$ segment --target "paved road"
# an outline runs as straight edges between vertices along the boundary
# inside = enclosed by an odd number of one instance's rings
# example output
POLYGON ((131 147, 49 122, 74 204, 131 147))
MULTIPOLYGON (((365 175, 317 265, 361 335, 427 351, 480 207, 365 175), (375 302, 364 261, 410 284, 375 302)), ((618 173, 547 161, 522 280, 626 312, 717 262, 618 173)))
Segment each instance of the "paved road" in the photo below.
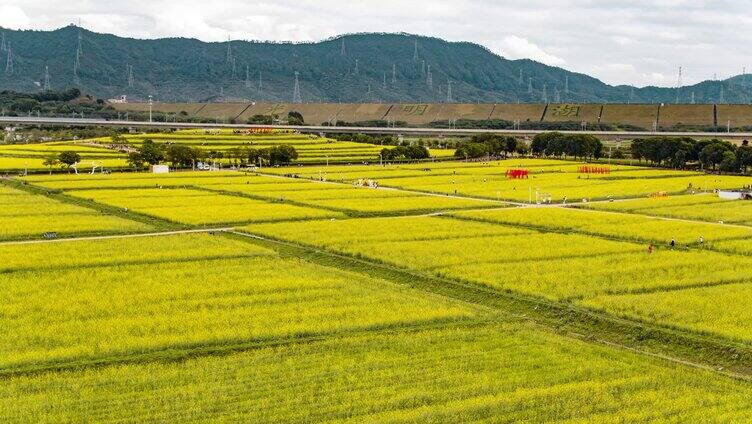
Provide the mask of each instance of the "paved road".
MULTIPOLYGON (((548 130, 507 130, 467 129, 411 128, 344 127, 328 126, 257 125, 241 124, 203 123, 157 122, 110 120, 79 118, 19 117, 8 117, 2 116, 0 120, 0 124, 52 125, 57 126, 98 126, 184 129, 220 128, 235 129, 267 128, 294 130, 306 133, 351 133, 432 136, 465 136, 483 133, 493 133, 523 137, 530 137, 548 130)), ((665 136, 683 136, 697 138, 721 138, 740 141, 746 139, 752 139, 752 133, 747 132, 741 133, 664 132, 630 131, 559 131, 568 134, 590 134, 611 140, 623 140, 660 135, 665 136)))

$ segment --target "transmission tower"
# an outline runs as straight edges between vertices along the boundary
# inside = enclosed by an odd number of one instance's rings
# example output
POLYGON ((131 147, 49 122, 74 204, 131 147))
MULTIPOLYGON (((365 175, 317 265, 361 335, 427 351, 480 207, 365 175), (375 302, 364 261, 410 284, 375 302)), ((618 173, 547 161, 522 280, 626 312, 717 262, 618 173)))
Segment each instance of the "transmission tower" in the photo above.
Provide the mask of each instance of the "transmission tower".
POLYGON ((82 34, 80 26, 80 22, 79 25, 79 26, 77 38, 77 56, 79 56, 79 57, 83 55, 82 44, 82 34))
POLYGON ((228 34, 227 41, 227 46, 226 59, 226 63, 230 63, 232 59, 232 55, 231 44, 230 36, 228 34))
POLYGON ((691 93, 691 104, 695 104, 696 102, 695 97, 695 93, 693 90, 691 93))
POLYGON ((631 104, 634 98, 634 87, 630 87, 630 91, 628 100, 628 104, 631 104))
POLYGON ((392 75, 391 82, 393 85, 397 83, 396 74, 396 64, 393 64, 392 71, 392 75))
POLYGON ((11 43, 9 41, 7 44, 7 55, 6 62, 5 73, 9 75, 13 74, 14 70, 13 56, 11 43))
POLYGON ((346 49, 344 36, 341 40, 341 48, 340 53, 342 57, 346 56, 346 49))
POLYGON ((565 97, 565 102, 569 96, 569 89, 568 76, 565 76, 565 85, 564 89, 565 97))
POLYGON ((302 98, 300 90, 299 77, 299 72, 295 71, 294 87, 293 92, 293 103, 299 104, 302 103, 302 98))
POLYGON ((50 77, 48 67, 49 66, 45 65, 45 70, 44 81, 43 90, 45 91, 49 91, 51 90, 50 77))
POLYGON ((547 89, 547 83, 544 82, 543 86, 542 95, 542 100, 544 104, 547 104, 548 102, 547 89))
POLYGON ((244 82, 245 88, 251 88, 251 83, 250 79, 249 66, 247 65, 246 67, 245 80, 244 82))
POLYGON ((357 58, 355 61, 355 66, 354 73, 355 75, 359 75, 359 61, 357 58))
POLYGON ((261 70, 259 70, 258 73, 258 87, 259 95, 261 96, 263 92, 262 75, 261 70))
POLYGON ((427 73, 426 82, 427 86, 431 89, 433 89, 433 81, 431 69, 431 64, 427 65, 427 73))
POLYGON ((383 75, 383 82, 382 86, 384 90, 387 88, 387 81, 386 72, 384 72, 383 75))
POLYGON ((452 90, 452 81, 450 80, 448 80, 448 86, 447 90, 446 103, 453 103, 452 90))
POLYGON ((532 77, 528 77, 528 86, 527 90, 528 94, 532 94, 533 92, 532 81, 532 77))
POLYGON ((131 64, 127 65, 127 81, 129 89, 134 87, 134 83, 133 68, 131 64))
POLYGON ((5 32, 3 31, 1 34, 0 51, 4 52, 7 51, 7 47, 6 40, 5 32))
POLYGON ((555 86, 554 93, 554 102, 558 104, 561 103, 560 90, 559 92, 558 86, 555 86))
POLYGON ((231 60, 231 80, 233 80, 233 82, 236 78, 236 61, 234 57, 232 57, 231 60))
POLYGON ((520 68, 519 73, 518 85, 521 86, 524 84, 523 74, 523 70, 521 69, 520 68))
POLYGON ((719 104, 723 104, 725 103, 724 92, 724 88, 722 83, 720 86, 719 104))
POLYGON ((421 77, 423 77, 425 76, 426 66, 425 60, 422 60, 421 71, 421 77))
POLYGON ((418 51, 418 40, 417 37, 414 41, 414 49, 413 60, 414 62, 418 62, 419 58, 418 51))
POLYGON ((680 100, 680 92, 682 85, 682 67, 680 66, 678 70, 678 76, 676 90, 676 96, 675 103, 678 104, 680 100))

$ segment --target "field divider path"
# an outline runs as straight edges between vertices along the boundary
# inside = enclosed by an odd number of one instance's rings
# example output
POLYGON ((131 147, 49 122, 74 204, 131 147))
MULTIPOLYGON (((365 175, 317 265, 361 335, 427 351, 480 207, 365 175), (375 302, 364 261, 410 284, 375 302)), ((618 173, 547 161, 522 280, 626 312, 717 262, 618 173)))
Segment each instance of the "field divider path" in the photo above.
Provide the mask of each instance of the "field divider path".
POLYGON ((227 232, 235 229, 232 227, 223 227, 219 228, 203 228, 179 230, 163 231, 140 233, 117 234, 97 236, 69 237, 50 239, 17 240, 0 242, 0 246, 36 244, 59 243, 69 242, 102 240, 131 238, 169 236, 184 234, 206 233, 221 232, 227 232))
POLYGON ((440 277, 374 260, 356 257, 316 247, 239 231, 231 231, 224 234, 245 239, 288 255, 332 267, 341 268, 393 281, 410 287, 472 304, 479 304, 496 310, 502 314, 519 319, 568 337, 588 342, 611 346, 665 360, 674 363, 711 371, 741 380, 752 381, 752 346, 718 336, 710 336, 676 328, 647 323, 567 303, 553 301, 510 291, 504 291, 468 282, 440 277))

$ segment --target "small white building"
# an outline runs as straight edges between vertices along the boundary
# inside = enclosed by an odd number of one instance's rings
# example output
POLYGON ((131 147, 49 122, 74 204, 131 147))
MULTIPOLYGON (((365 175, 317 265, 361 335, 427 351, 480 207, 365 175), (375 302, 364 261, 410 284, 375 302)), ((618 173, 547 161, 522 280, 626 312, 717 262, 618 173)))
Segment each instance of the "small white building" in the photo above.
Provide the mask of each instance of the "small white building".
POLYGON ((152 165, 151 168, 151 172, 157 174, 164 174, 169 173, 169 166, 167 165, 152 165))
POLYGON ((720 199, 731 200, 748 200, 752 199, 752 192, 747 190, 718 190, 718 196, 720 199))
POLYGON ((108 99, 107 102, 110 103, 119 104, 123 104, 128 103, 126 95, 122 95, 116 98, 108 99))

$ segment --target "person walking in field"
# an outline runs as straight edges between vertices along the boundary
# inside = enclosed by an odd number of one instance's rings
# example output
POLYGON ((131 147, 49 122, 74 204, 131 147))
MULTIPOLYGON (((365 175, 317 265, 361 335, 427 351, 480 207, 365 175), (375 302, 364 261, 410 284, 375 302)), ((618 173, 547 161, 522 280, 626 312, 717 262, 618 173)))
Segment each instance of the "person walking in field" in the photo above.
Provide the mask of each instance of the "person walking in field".
POLYGON ((704 236, 701 235, 699 238, 699 244, 702 245, 704 244, 704 236))
POLYGON ((675 238, 672 238, 670 243, 670 247, 673 249, 675 247, 676 243, 675 238))
POLYGON ((649 244, 648 249, 648 253, 649 255, 653 253, 654 247, 653 243, 649 244))

